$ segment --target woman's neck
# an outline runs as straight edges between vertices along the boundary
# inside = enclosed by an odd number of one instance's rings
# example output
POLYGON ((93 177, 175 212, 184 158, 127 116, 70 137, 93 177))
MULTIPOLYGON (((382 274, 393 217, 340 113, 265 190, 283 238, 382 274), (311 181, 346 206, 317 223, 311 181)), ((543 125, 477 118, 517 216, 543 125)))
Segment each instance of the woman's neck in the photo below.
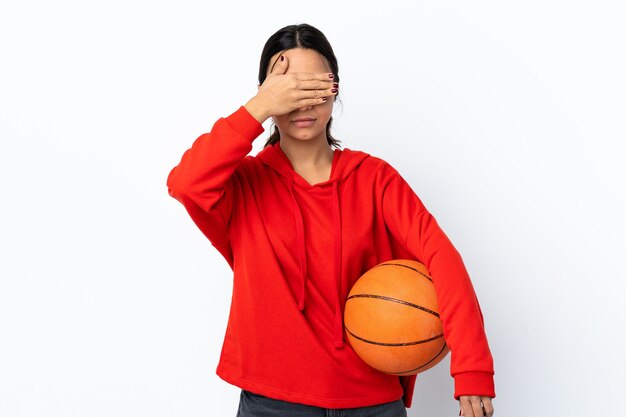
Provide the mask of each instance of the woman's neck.
POLYGON ((281 138, 279 145, 284 153, 290 161, 295 172, 315 170, 319 169, 322 170, 327 168, 332 165, 333 157, 333 150, 328 144, 325 138, 323 142, 319 140, 311 140, 305 141, 281 138))

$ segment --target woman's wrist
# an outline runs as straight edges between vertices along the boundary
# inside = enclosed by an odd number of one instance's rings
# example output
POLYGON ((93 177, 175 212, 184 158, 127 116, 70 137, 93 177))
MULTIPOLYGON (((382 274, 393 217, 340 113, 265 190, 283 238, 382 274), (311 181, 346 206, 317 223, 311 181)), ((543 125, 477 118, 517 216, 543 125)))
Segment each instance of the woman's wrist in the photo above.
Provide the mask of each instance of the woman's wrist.
POLYGON ((265 111, 263 106, 259 104, 256 96, 247 102, 244 106, 249 113, 260 123, 263 124, 270 116, 265 111))

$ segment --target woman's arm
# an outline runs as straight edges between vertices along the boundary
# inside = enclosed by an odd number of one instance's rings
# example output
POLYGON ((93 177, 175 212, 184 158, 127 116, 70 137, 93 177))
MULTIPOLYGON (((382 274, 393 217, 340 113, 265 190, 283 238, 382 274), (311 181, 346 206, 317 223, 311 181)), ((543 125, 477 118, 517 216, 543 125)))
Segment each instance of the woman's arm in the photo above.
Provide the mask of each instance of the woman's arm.
POLYGON ((228 234, 228 227, 232 206, 233 173, 252 148, 252 143, 264 130, 261 124, 242 106, 228 117, 218 119, 210 132, 198 137, 193 144, 183 155, 178 165, 171 170, 166 181, 169 194, 183 204, 190 216, 199 228, 232 265, 228 234))
POLYGON ((232 254, 229 249, 228 226, 233 205, 232 197, 235 184, 233 175, 237 167, 252 149, 252 142, 264 131, 262 124, 268 117, 285 114, 304 106, 322 104, 328 97, 336 95, 332 91, 332 80, 329 73, 294 73, 286 74, 288 67, 288 58, 282 57, 260 87, 256 95, 231 115, 216 122, 210 132, 201 135, 183 155, 178 165, 172 169, 167 179, 168 193, 183 204, 196 224, 201 230, 232 265, 232 254))
POLYGON ((462 396, 482 396, 495 397, 493 378, 493 362, 484 329, 482 313, 469 276, 460 255, 435 220, 402 177, 391 167, 387 165, 381 177, 384 187, 382 204, 385 221, 390 231, 398 241, 404 244, 405 248, 427 267, 432 277, 436 292, 446 341, 451 351, 451 373, 455 381, 455 398, 462 396))

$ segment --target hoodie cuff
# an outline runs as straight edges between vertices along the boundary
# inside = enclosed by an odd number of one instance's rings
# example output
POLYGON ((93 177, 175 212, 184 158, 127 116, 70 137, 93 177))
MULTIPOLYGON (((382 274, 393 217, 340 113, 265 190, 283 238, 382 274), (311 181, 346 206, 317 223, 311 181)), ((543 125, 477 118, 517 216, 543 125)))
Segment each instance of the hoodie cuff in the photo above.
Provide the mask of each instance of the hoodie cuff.
POLYGON ((234 130, 251 142, 253 142, 264 130, 263 126, 250 114, 244 106, 241 107, 225 119, 234 130))
POLYGON ((485 372, 465 372, 454 375, 455 385, 455 392, 454 397, 458 400, 460 396, 470 395, 475 396, 488 396, 495 399, 495 391, 493 374, 485 372))

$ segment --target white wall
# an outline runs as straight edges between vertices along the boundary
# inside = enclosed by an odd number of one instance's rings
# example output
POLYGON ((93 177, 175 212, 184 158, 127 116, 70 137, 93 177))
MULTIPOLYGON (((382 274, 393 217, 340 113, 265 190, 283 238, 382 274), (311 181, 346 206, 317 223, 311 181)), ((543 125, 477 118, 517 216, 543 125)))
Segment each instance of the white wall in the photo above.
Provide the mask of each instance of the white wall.
MULTIPOLYGON (((340 60, 342 109, 336 111, 336 133, 346 147, 368 151, 391 162, 411 184, 463 254, 480 300, 496 367, 496 415, 511 417, 534 415, 553 416, 622 415, 626 309, 623 304, 626 200, 624 154, 626 104, 624 7, 617 1, 385 1, 372 6, 343 2, 227 2, 214 7, 209 1, 167 3, 127 1, 3 2, 0 8, 0 175, 2 187, 0 226, 0 416, 235 416, 239 390, 215 376, 230 301, 231 281, 228 267, 166 190, 166 175, 197 136, 208 130, 218 117, 228 115, 255 93, 258 59, 266 38, 285 24, 308 22, 326 32, 340 60)), ((419 378, 410 416, 458 416, 447 360, 419 378)))

